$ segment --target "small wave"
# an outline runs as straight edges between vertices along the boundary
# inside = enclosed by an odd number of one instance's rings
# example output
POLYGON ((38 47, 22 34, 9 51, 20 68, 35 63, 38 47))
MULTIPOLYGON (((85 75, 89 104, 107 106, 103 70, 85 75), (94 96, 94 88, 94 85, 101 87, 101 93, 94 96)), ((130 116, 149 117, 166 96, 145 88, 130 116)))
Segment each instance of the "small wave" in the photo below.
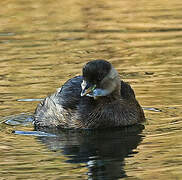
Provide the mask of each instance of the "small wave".
POLYGON ((17 101, 22 102, 31 102, 36 101, 40 101, 44 100, 40 98, 38 99, 17 99, 17 101))
POLYGON ((12 133, 19 135, 35 136, 40 136, 43 137, 41 136, 52 137, 56 137, 56 135, 52 134, 39 131, 20 131, 16 130, 18 131, 12 131, 12 133))
POLYGON ((33 120, 33 115, 29 113, 20 113, 22 114, 14 115, 3 118, 3 121, 2 122, 8 125, 15 126, 19 126, 19 125, 23 126, 27 126, 32 124, 33 120))

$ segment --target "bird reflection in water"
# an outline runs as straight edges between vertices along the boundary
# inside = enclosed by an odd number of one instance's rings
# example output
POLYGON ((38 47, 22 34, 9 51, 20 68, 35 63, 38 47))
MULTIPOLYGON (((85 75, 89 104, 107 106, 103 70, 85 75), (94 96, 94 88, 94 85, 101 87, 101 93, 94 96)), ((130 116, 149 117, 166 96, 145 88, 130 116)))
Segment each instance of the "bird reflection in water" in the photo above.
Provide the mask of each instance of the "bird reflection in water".
POLYGON ((52 151, 60 151, 68 158, 67 163, 86 163, 88 170, 88 179, 105 179, 103 180, 112 179, 116 179, 128 176, 124 170, 124 157, 132 157, 138 151, 134 151, 143 139, 142 130, 144 129, 144 125, 137 125, 120 129, 90 130, 80 130, 80 131, 51 128, 39 128, 35 130, 43 131, 49 133, 55 134, 57 137, 38 137, 39 140, 48 147, 52 151))

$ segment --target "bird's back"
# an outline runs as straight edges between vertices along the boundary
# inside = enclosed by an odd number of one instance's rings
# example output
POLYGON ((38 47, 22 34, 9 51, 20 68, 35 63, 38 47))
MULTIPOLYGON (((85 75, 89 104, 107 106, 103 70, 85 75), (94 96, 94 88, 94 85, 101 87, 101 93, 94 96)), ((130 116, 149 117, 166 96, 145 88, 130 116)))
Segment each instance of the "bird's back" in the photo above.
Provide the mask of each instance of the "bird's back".
POLYGON ((34 120, 34 125, 37 126, 48 126, 46 127, 58 126, 69 127, 72 117, 72 113, 76 111, 77 110, 75 110, 80 100, 81 96, 80 97, 81 89, 82 76, 77 76, 67 81, 61 88, 57 90, 57 92, 47 97, 41 102, 38 105, 35 111, 34 120))
POLYGON ((35 118, 34 122, 35 126, 49 126, 47 127, 55 126, 59 126, 69 128, 88 128, 111 127, 117 127, 135 124, 140 121, 144 119, 143 111, 135 98, 135 94, 130 85, 121 80, 121 96, 118 100, 113 100, 112 97, 101 97, 97 100, 86 96, 82 97, 80 96, 81 92, 81 84, 83 79, 82 76, 77 76, 67 81, 57 92, 46 98, 38 106, 35 112, 35 118))

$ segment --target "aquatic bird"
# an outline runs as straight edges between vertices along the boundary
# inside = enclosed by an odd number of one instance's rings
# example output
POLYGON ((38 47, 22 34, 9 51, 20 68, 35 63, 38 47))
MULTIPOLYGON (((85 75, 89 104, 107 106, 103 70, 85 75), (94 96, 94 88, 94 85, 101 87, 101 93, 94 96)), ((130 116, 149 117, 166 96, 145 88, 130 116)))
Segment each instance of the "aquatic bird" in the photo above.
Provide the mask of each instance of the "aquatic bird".
POLYGON ((82 70, 82 76, 77 76, 70 79, 60 88, 53 94, 45 98, 37 107, 35 111, 34 118, 34 123, 35 127, 59 127, 64 128, 85 129, 108 128, 114 128, 133 125, 143 122, 145 119, 144 113, 141 107, 135 97, 134 91, 129 84, 120 79, 120 77, 116 69, 112 65, 111 63, 105 60, 93 60, 85 64, 82 70))

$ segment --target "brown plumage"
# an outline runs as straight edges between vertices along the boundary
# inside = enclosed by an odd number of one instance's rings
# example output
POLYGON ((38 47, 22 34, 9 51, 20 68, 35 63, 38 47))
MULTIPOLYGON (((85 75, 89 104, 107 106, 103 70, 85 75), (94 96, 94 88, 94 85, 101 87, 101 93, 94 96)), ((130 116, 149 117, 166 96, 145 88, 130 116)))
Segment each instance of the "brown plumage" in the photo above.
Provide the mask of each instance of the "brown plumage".
POLYGON ((130 85, 121 80, 117 72, 110 63, 104 60, 95 60, 87 63, 83 68, 83 76, 78 76, 71 79, 66 82, 57 92, 50 96, 44 99, 37 107, 35 114, 34 123, 37 127, 42 126, 53 127, 55 126, 65 128, 77 128, 81 129, 90 128, 103 128, 118 127, 127 126, 143 122, 145 119, 143 111, 136 99, 134 92, 130 86, 130 85))

